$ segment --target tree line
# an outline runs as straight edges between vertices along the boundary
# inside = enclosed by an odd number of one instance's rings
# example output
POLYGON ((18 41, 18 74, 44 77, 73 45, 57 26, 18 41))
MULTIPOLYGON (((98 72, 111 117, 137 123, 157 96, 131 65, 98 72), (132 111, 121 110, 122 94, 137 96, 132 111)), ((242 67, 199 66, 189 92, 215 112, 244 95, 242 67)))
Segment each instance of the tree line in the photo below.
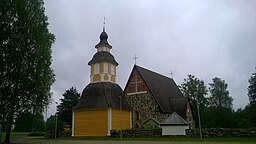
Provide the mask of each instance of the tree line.
POLYGON ((228 84, 222 79, 217 77, 213 78, 211 84, 210 82, 208 88, 202 79, 200 79, 193 75, 189 74, 188 76, 182 83, 179 87, 184 96, 188 97, 191 104, 192 110, 194 117, 196 127, 200 126, 199 125, 198 113, 198 109, 200 113, 201 124, 203 128, 245 128, 256 127, 256 120, 255 122, 256 114, 256 73, 255 71, 249 79, 248 96, 250 103, 245 106, 244 108, 240 108, 236 110, 233 109, 233 99, 230 95, 228 89, 228 84))

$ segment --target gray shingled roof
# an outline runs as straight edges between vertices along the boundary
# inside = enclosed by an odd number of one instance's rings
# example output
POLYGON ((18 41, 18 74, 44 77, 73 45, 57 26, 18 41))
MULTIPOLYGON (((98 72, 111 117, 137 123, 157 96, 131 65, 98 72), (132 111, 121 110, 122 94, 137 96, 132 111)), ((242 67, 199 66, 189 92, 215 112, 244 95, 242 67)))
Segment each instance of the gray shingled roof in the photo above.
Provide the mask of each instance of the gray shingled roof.
MULTIPOLYGON (((137 69, 139 73, 142 77, 146 84, 149 89, 154 97, 160 108, 163 113, 167 113, 171 114, 175 111, 181 116, 184 118, 186 117, 186 110, 187 106, 186 105, 188 101, 186 97, 183 96, 183 95, 176 84, 173 79, 162 75, 157 73, 141 67, 137 65, 134 65, 132 72, 132 74, 135 69, 137 69)), ((130 77, 128 81, 130 80, 131 76, 130 77)))
POLYGON ((183 97, 181 98, 173 98, 169 99, 171 107, 172 107, 173 112, 177 112, 182 118, 186 119, 186 111, 188 100, 188 98, 187 97, 183 97))
POLYGON ((160 125, 187 125, 190 124, 186 121, 180 116, 175 112, 174 112, 164 120, 160 125))
POLYGON ((123 91, 119 85, 114 83, 106 82, 101 82, 97 83, 91 83, 86 86, 83 91, 78 103, 74 108, 75 109, 79 109, 98 108, 120 108, 120 95, 122 98, 122 108, 125 109, 130 109, 130 106, 128 105, 123 93, 123 91))
POLYGON ((113 55, 112 54, 108 52, 102 51, 103 52, 99 52, 95 53, 91 61, 88 62, 88 66, 89 65, 102 62, 108 62, 113 64, 117 66, 118 64, 115 59, 113 55))

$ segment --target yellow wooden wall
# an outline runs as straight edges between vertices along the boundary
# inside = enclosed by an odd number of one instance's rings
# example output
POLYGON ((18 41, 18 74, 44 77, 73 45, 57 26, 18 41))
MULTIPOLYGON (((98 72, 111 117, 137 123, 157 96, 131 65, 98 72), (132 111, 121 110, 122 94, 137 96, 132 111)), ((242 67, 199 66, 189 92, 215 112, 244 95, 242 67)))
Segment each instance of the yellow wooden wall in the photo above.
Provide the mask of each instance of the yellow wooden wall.
MULTIPOLYGON (((112 130, 120 130, 120 109, 112 109, 112 130)), ((130 111, 126 110, 123 110, 122 113, 122 129, 129 129, 130 127, 130 111)))
POLYGON ((74 136, 107 136, 108 130, 108 110, 106 109, 88 109, 84 110, 75 110, 74 113, 74 136))

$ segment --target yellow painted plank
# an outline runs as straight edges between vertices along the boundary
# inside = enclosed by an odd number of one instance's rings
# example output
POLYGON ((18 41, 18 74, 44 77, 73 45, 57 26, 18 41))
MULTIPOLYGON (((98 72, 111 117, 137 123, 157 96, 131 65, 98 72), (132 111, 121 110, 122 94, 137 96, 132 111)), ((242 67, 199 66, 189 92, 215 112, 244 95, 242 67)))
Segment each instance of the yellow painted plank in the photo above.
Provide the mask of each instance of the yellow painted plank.
MULTIPOLYGON (((112 130, 120 130, 121 128, 121 119, 120 110, 118 109, 112 109, 112 130)), ((124 110, 122 112, 122 129, 129 129, 130 127, 130 111, 124 110)))
POLYGON ((74 136, 107 136, 108 130, 108 113, 107 109, 87 109, 89 110, 84 110, 74 111, 74 136))

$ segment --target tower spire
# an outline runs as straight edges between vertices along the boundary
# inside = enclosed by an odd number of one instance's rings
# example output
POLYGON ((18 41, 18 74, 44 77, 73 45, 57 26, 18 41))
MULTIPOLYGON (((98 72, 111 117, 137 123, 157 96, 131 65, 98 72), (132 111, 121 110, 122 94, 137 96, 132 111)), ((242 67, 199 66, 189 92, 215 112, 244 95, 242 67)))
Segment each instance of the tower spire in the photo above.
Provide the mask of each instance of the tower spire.
POLYGON ((170 74, 172 79, 173 79, 173 74, 174 74, 172 70, 171 70, 170 74))
POLYGON ((105 16, 104 16, 103 29, 104 32, 105 30, 105 16))

